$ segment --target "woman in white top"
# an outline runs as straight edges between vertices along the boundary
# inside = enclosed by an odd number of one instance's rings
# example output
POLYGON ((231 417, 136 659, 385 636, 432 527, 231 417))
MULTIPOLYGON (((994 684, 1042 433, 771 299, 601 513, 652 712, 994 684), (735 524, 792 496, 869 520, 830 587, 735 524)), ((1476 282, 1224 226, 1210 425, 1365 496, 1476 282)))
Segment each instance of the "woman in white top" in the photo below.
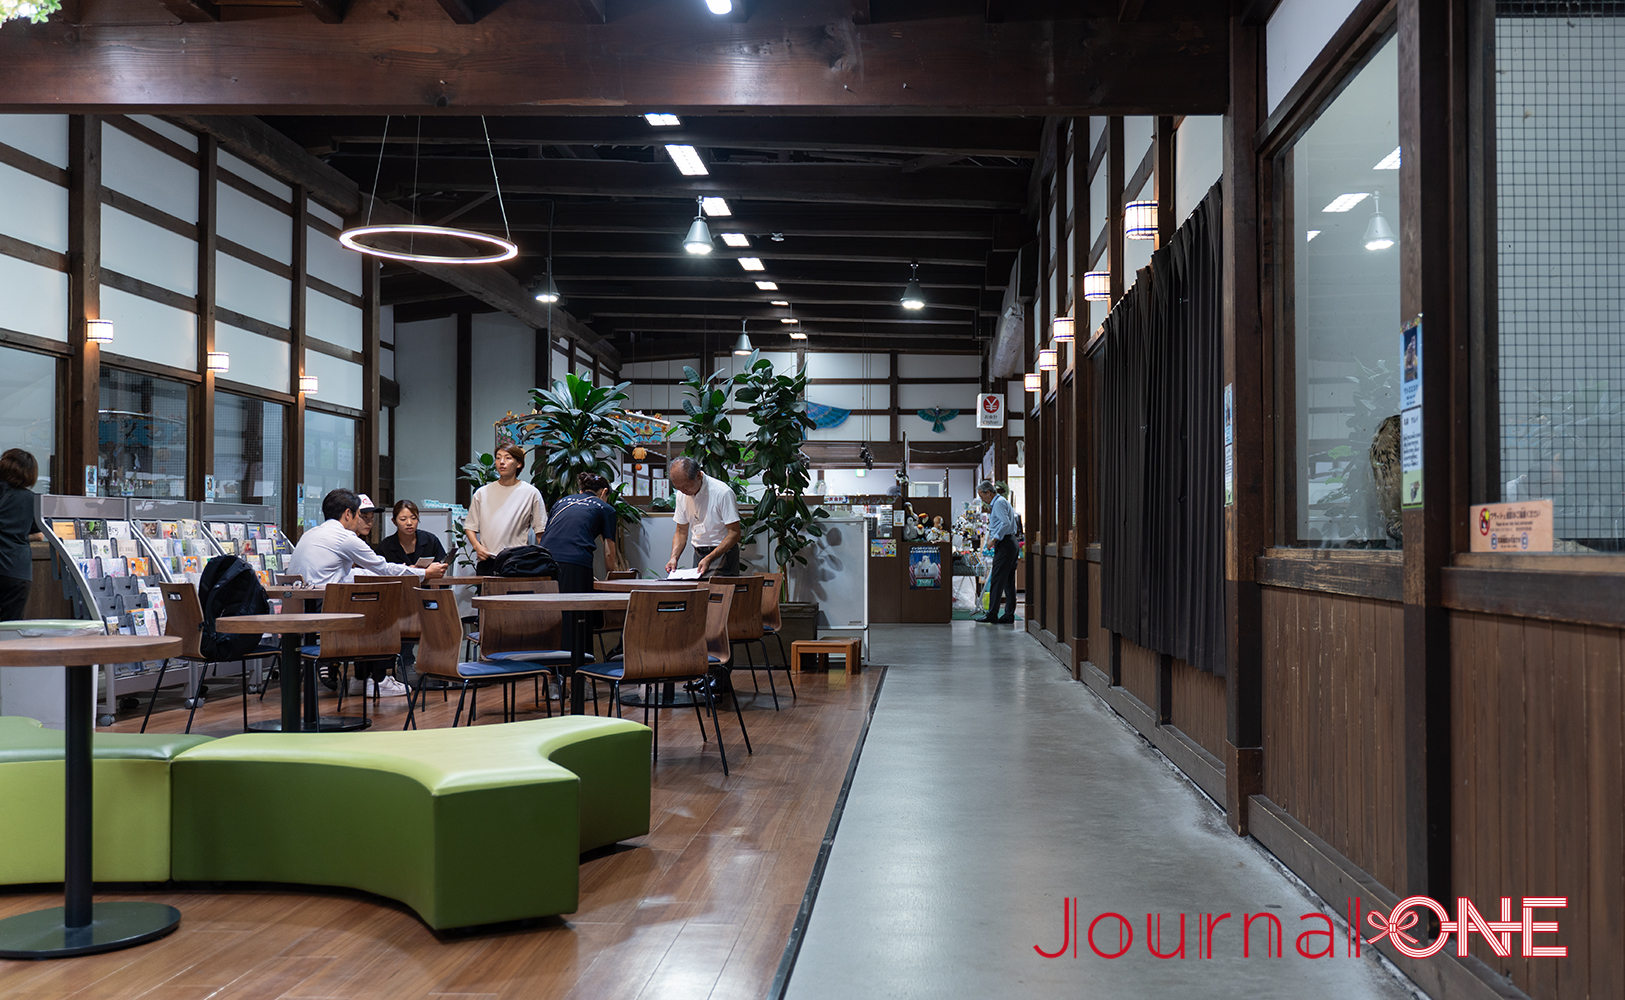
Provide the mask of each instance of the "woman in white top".
POLYGON ((480 487, 473 496, 464 526, 466 538, 478 558, 476 573, 487 576, 491 570, 490 561, 505 548, 527 544, 529 530, 541 534, 547 523, 547 512, 542 496, 534 486, 517 478, 524 466, 525 450, 516 444, 503 444, 496 449, 495 466, 499 480, 480 487))

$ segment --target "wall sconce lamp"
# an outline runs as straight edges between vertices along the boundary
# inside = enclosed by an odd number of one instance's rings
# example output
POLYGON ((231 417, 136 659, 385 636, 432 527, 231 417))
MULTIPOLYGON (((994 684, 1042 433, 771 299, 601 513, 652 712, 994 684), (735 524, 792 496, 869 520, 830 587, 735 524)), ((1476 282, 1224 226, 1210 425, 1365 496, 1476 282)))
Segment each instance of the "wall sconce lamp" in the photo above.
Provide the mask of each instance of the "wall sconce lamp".
POLYGON ((1052 340, 1057 343, 1073 343, 1075 338, 1074 332, 1075 328, 1074 319, 1070 316, 1058 315, 1052 321, 1052 340))
POLYGON ((299 391, 308 396, 316 395, 318 390, 318 377, 314 375, 301 375, 299 378, 299 391))
POLYGON ((100 319, 86 320, 86 339, 101 346, 112 342, 114 337, 114 326, 110 320, 100 319))
POLYGON ((1158 202, 1153 200, 1129 202, 1125 207, 1125 239, 1151 240, 1156 238, 1158 231, 1157 219, 1158 211, 1158 202))
POLYGON ((1049 371, 1055 371, 1058 367, 1058 351, 1052 348, 1050 349, 1043 349, 1038 352, 1038 357, 1037 366, 1040 372, 1049 371))
POLYGON ((1027 392, 1038 392, 1042 391, 1043 385, 1043 375, 1040 373, 1026 373, 1024 376, 1024 386, 1027 392))
POLYGON ((1110 297, 1110 271, 1090 271, 1085 273, 1083 285, 1084 289, 1084 299, 1091 302, 1100 301, 1108 301, 1110 297))
POLYGON ((221 351, 209 351, 207 355, 206 367, 208 371, 217 375, 227 374, 229 370, 229 353, 221 351))

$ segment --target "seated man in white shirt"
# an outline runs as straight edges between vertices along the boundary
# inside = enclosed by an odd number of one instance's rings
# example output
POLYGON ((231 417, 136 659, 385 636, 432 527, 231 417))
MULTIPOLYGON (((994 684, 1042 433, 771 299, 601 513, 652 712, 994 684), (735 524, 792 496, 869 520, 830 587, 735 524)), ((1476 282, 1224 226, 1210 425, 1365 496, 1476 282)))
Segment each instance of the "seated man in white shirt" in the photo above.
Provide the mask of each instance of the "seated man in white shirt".
MULTIPOLYGON (((424 569, 388 562, 362 541, 359 532, 364 524, 364 515, 380 510, 353 492, 342 488, 330 491, 323 500, 324 523, 305 531, 295 547, 288 572, 301 577, 310 586, 353 582, 357 570, 373 575, 413 575, 423 579, 436 579, 444 574, 447 564, 436 562, 424 569)), ((409 690, 398 681, 383 676, 383 667, 375 666, 369 670, 376 675, 377 694, 385 696, 405 695, 409 690)), ((358 676, 353 683, 357 693, 374 693, 362 687, 363 678, 358 676)))

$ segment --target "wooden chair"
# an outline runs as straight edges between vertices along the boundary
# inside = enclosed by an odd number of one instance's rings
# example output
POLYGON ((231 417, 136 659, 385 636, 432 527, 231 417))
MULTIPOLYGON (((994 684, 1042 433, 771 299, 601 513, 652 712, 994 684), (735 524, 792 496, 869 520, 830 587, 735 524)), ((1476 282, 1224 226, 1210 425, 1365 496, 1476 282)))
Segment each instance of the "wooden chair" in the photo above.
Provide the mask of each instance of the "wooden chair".
POLYGON ((724 775, 729 773, 715 705, 716 685, 708 683, 710 667, 706 641, 706 628, 711 594, 708 588, 689 591, 635 592, 630 595, 625 624, 624 653, 609 662, 581 670, 582 676, 609 681, 617 716, 621 714, 618 694, 622 684, 641 684, 644 688, 643 704, 645 725, 650 724, 650 712, 653 707, 654 759, 658 761, 658 736, 659 714, 656 685, 686 681, 693 695, 703 741, 705 737, 704 716, 699 713, 699 700, 703 698, 716 731, 724 775))
MULTIPOLYGON (((338 700, 341 710, 347 690, 345 665, 380 662, 394 666, 400 651, 399 604, 404 598, 401 584, 392 580, 387 582, 336 584, 326 585, 322 613, 362 614, 366 619, 360 629, 331 632, 323 636, 318 644, 301 647, 301 656, 312 661, 311 669, 317 669, 323 664, 340 664, 338 678, 338 700)), ((367 717, 365 690, 362 698, 363 718, 367 717)))
MULTIPOLYGON (((453 728, 460 723, 465 700, 472 691, 475 698, 480 687, 498 683, 503 686, 505 719, 512 722, 516 709, 516 682, 526 678, 538 678, 551 672, 549 667, 517 660, 506 663, 460 662, 458 653, 463 637, 462 624, 453 595, 446 589, 415 588, 412 592, 422 629, 417 668, 420 676, 437 678, 461 685, 459 703, 454 716, 453 728)), ((416 728, 415 706, 425 687, 419 684, 410 695, 408 716, 402 728, 416 728)), ((469 724, 473 725, 475 718, 474 704, 470 702, 469 724)))
MULTIPOLYGON (((402 640, 417 640, 422 636, 417 602, 410 600, 400 600, 399 634, 402 640)), ((414 574, 390 575, 374 575, 356 574, 353 578, 353 583, 362 584, 397 582, 401 584, 403 594, 418 587, 422 579, 414 574)))
MULTIPOLYGON (((773 635, 781 651, 781 657, 788 665, 790 658, 786 655, 782 635, 782 618, 780 608, 785 582, 785 574, 781 573, 763 574, 762 607, 764 635, 773 635)), ((764 643, 764 660, 766 655, 764 643)))
POLYGON ((712 676, 708 682, 717 688, 717 693, 728 693, 732 699, 748 753, 753 753, 739 703, 731 681, 732 644, 729 639, 728 626, 734 599, 734 586, 710 582, 706 631, 707 653, 712 676))
MULTIPOLYGON (((775 710, 780 709, 772 674, 775 669, 784 670, 789 678, 788 659, 784 667, 775 667, 768 663, 763 628, 763 577, 759 575, 734 577, 712 576, 711 583, 733 585, 734 597, 728 628, 730 643, 744 646, 747 658, 746 669, 752 672, 753 683, 759 693, 759 682, 754 675, 758 669, 767 673, 775 710), (765 663, 760 667, 755 666, 750 650, 750 642, 761 646, 765 663)), ((792 678, 790 679, 792 698, 796 697, 792 678)))
MULTIPOLYGON (((622 610, 602 611, 602 624, 592 630, 600 645, 601 658, 607 658, 608 652, 604 636, 610 633, 622 631, 624 643, 624 629, 627 612, 622 610)), ((609 570, 606 575, 606 580, 636 579, 638 575, 637 570, 609 570)))
MULTIPOLYGON (((479 610, 479 661, 504 664, 517 662, 546 665, 550 674, 559 675, 558 667, 570 663, 570 652, 564 648, 562 614, 558 610, 538 609, 525 611, 479 610)), ((552 579, 512 578, 501 580, 488 580, 482 585, 481 596, 499 596, 517 594, 559 593, 558 582, 552 579)), ((550 699, 544 699, 537 678, 535 691, 537 704, 545 706, 549 716, 552 712, 550 699)), ((584 653, 584 662, 590 662, 594 659, 590 653, 584 653)), ((560 688, 561 710, 564 691, 560 688)))
MULTIPOLYGON (((182 652, 175 658, 187 663, 189 671, 201 666, 202 670, 188 680, 193 684, 192 697, 188 699, 189 714, 185 732, 189 734, 197 706, 202 700, 202 679, 209 666, 218 664, 206 659, 201 652, 203 613, 195 586, 188 582, 159 584, 166 616, 165 635, 179 638, 183 641, 182 652)), ((262 646, 243 657, 242 683, 243 725, 246 732, 248 725, 247 700, 248 661, 279 657, 281 652, 276 646, 262 646)), ((141 729, 146 731, 157 695, 170 661, 166 658, 161 666, 141 729)))

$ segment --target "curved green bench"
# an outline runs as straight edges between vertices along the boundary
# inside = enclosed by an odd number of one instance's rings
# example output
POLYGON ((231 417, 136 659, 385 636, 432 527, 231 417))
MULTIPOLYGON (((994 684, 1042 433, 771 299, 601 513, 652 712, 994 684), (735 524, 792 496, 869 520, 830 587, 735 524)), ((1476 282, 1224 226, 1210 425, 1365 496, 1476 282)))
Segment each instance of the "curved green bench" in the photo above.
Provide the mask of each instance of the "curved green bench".
POLYGON ((579 853, 647 833, 650 826, 650 729, 624 720, 576 716, 460 729, 319 734, 248 734, 214 740, 184 751, 173 762, 172 876, 177 880, 281 882, 349 887, 396 899, 411 907, 433 929, 452 928, 572 912, 577 908, 579 853))
MULTIPOLYGON (((206 736, 95 733, 93 737, 93 879, 103 882, 164 882, 171 878, 171 762, 181 752, 212 741, 206 736)), ((0 716, 0 858, 0 885, 63 881, 64 856, 64 734, 27 717, 0 716)))

